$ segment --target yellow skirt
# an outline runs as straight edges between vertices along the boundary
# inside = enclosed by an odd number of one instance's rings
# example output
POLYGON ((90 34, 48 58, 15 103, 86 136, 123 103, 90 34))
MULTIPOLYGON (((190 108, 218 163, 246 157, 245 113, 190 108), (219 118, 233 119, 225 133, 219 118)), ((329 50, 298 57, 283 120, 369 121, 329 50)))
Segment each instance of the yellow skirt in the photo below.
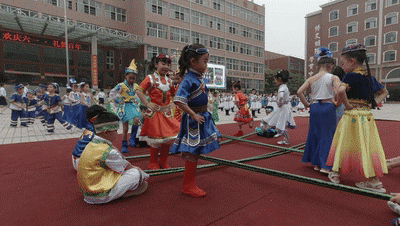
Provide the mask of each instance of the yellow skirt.
POLYGON ((332 170, 339 171, 344 174, 352 172, 356 172, 368 178, 376 176, 381 177, 388 173, 385 156, 373 114, 369 108, 363 106, 345 112, 338 125, 332 143, 329 156, 327 160, 327 165, 333 166, 332 170))

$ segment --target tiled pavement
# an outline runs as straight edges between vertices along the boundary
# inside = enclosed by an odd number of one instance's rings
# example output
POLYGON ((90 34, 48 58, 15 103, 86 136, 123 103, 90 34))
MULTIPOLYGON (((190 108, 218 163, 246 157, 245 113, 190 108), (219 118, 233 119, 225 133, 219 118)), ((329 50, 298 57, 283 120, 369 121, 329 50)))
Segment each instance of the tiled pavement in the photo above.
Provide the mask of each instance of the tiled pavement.
MULTIPOLYGON (((76 129, 72 131, 67 131, 57 120, 55 123, 55 133, 50 135, 42 125, 39 120, 36 120, 34 124, 28 127, 23 127, 19 126, 15 128, 10 127, 10 122, 11 110, 7 108, 0 116, 0 145, 3 144, 19 143, 52 140, 66 139, 73 138, 78 138, 82 134, 82 130, 76 129)), ((373 110, 373 113, 376 119, 380 119, 400 121, 400 104, 385 104, 381 110, 373 110)), ((220 121, 216 124, 223 124, 232 123, 234 116, 235 112, 231 112, 229 116, 225 116, 225 112, 219 111, 220 121)), ((255 120, 259 120, 263 117, 265 117, 265 111, 261 109, 261 114, 257 114, 258 118, 255 120)), ((293 116, 310 116, 307 112, 300 113, 296 112, 293 116)), ((122 134, 122 125, 117 133, 122 134)))

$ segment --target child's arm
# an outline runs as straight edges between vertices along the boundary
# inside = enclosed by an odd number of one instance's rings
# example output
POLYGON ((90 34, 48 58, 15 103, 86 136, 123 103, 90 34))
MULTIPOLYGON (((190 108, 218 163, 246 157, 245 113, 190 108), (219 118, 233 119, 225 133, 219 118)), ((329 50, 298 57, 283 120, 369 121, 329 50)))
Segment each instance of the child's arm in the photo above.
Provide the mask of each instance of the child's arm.
POLYGON ((136 91, 137 95, 144 105, 148 108, 155 112, 158 111, 159 111, 159 107, 155 104, 151 102, 148 102, 144 94, 141 90, 138 90, 136 91))
POLYGON ((353 107, 352 103, 351 105, 350 103, 347 97, 347 96, 346 92, 347 88, 345 85, 341 85, 343 86, 340 86, 338 93, 338 105, 339 103, 341 104, 342 102, 345 106, 346 110, 351 110, 353 107))
POLYGON ((204 117, 200 115, 195 113, 188 105, 181 102, 175 101, 174 103, 184 111, 197 122, 201 124, 202 123, 205 121, 204 117))
POLYGON ((376 103, 378 104, 382 102, 387 96, 388 94, 388 92, 385 88, 381 90, 376 93, 377 97, 375 99, 376 103))
POLYGON ((390 194, 395 196, 391 198, 390 201, 394 202, 395 203, 400 204, 400 193, 392 193, 390 194))
POLYGON ((307 79, 304 84, 300 87, 297 93, 298 97, 299 97, 301 102, 303 103, 305 107, 310 107, 310 105, 307 101, 304 95, 304 92, 310 88, 310 84, 308 79, 307 79))

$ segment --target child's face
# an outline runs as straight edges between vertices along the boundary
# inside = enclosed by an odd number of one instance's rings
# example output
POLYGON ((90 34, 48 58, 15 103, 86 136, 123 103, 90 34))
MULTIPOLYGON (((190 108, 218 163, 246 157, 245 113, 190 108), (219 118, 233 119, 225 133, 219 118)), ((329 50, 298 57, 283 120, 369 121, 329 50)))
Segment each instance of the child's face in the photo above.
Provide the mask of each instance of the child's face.
POLYGON ((17 92, 19 94, 23 94, 24 88, 25 87, 22 87, 18 89, 17 92))
POLYGON ((279 78, 275 78, 275 83, 278 85, 282 84, 282 78, 278 77, 279 78))
POLYGON ((47 89, 49 93, 53 93, 55 90, 54 86, 52 85, 48 85, 48 88, 47 89))
POLYGON ((202 74, 206 72, 207 70, 207 64, 209 60, 209 54, 207 53, 205 54, 203 54, 196 62, 196 59, 192 58, 190 61, 190 67, 196 71, 202 74))
POLYGON ((346 73, 351 73, 349 72, 355 71, 353 70, 359 67, 359 66, 354 58, 349 58, 346 56, 342 56, 341 58, 340 56, 339 66, 341 66, 346 73))
POLYGON ((136 74, 132 73, 128 73, 130 74, 126 74, 125 77, 128 83, 129 84, 131 85, 135 83, 136 79, 136 74))
POLYGON ((83 88, 83 91, 87 93, 88 92, 90 91, 90 87, 89 84, 85 84, 83 88))
POLYGON ((32 100, 34 97, 35 96, 31 93, 27 93, 27 95, 28 99, 32 100))
POLYGON ((162 61, 158 61, 160 62, 154 64, 155 67, 157 71, 161 76, 165 76, 171 69, 171 64, 167 62, 162 61))

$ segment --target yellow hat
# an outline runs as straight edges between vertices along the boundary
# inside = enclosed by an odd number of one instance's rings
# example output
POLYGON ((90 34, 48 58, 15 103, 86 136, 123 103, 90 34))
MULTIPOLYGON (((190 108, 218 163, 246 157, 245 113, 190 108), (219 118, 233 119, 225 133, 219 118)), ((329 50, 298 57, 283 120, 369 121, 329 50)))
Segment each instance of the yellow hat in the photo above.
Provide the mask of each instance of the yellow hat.
POLYGON ((135 60, 134 58, 131 62, 130 66, 125 69, 125 74, 132 73, 138 74, 137 65, 135 64, 135 60))

